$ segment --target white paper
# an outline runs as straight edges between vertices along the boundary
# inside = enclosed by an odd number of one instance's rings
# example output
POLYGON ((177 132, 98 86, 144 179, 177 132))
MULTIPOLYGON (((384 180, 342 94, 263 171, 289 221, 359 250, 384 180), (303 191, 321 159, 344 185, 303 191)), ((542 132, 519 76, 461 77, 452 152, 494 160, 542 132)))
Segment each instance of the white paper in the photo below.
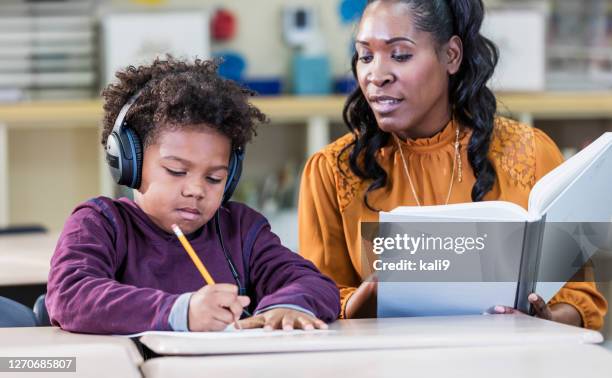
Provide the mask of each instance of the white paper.
POLYGON ((184 338, 201 339, 231 339, 254 338, 268 337, 287 336, 336 332, 333 330, 311 330, 307 331, 298 329, 292 330, 275 330, 269 331, 262 328, 237 330, 231 325, 223 331, 215 332, 185 332, 163 331, 147 331, 139 333, 127 335, 118 335, 124 337, 135 338, 147 335, 151 335, 168 336, 184 338))

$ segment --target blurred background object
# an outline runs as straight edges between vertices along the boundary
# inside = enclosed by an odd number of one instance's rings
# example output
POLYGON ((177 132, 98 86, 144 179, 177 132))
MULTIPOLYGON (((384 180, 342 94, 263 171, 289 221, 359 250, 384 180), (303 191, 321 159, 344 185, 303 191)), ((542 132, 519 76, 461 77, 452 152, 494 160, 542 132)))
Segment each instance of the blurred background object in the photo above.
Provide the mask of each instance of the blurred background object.
POLYGON ((557 90, 599 90, 612 88, 612 3, 608 0, 585 0, 581 1, 563 0, 555 0, 551 2, 552 10, 549 27, 548 72, 548 88, 557 90))
POLYGON ((231 40, 234 36, 236 32, 236 20, 234 15, 231 11, 221 8, 216 10, 211 19, 211 35, 214 41, 221 41, 219 42, 231 40))
POLYGON ((482 34, 494 41, 499 50, 499 62, 490 84, 495 91, 544 91, 546 84, 546 28, 549 11, 544 1, 530 1, 511 5, 506 4, 488 9, 482 28, 482 34))
POLYGON ((329 94, 331 90, 331 78, 327 50, 323 34, 318 22, 317 9, 311 6, 288 6, 283 9, 283 34, 288 45, 293 48, 292 71, 293 93, 299 95, 322 95, 329 94))
POLYGON ((210 58, 209 16, 203 9, 187 10, 169 10, 143 11, 139 10, 125 11, 109 8, 103 10, 101 15, 102 47, 104 59, 104 72, 103 81, 104 85, 114 80, 116 71, 131 65, 137 66, 151 61, 158 57, 163 57, 169 54, 179 59, 210 58))
POLYGON ((98 70, 98 47, 95 32, 95 18, 93 14, 97 6, 94 0, 49 1, 40 2, 5 0, 0 3, 0 101, 44 100, 57 98, 74 99, 90 98, 95 94, 98 70))

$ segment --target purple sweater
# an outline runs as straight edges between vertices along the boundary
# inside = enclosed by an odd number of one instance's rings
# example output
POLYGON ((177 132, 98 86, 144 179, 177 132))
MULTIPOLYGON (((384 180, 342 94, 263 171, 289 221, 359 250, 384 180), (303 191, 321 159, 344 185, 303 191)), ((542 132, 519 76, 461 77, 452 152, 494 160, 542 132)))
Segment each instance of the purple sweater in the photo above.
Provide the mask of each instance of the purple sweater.
MULTIPOLYGON (((52 259, 47 289, 46 304, 52 324, 69 331, 105 334, 127 334, 150 330, 170 330, 169 317, 172 306, 181 293, 197 291, 206 283, 175 236, 162 230, 132 201, 125 198, 114 200, 100 196, 78 206, 67 220, 52 259)), ((319 273, 313 264, 282 246, 279 239, 270 229, 268 222, 262 215, 242 204, 231 202, 221 209, 220 223, 225 245, 235 264, 241 281, 252 301, 250 308, 254 311, 280 304, 296 305, 310 311, 326 322, 334 321, 340 312, 339 292, 333 281, 319 273)), ((212 220, 200 230, 187 237, 216 282, 236 284, 221 248, 212 220)))

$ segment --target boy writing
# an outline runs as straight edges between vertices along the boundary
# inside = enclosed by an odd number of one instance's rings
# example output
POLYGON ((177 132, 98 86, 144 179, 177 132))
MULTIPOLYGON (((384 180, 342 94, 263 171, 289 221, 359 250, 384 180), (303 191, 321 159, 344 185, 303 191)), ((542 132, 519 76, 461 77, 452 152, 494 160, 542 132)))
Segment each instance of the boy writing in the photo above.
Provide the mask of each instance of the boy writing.
POLYGON ((266 116, 248 102, 250 92, 216 74, 216 63, 208 61, 182 62, 169 57, 165 60, 156 60, 149 66, 131 67, 117 73, 118 82, 110 85, 103 91, 105 116, 102 140, 113 175, 118 182, 134 188, 134 200, 99 197, 79 205, 66 222, 51 263, 46 303, 52 323, 70 331, 91 333, 126 334, 148 330, 205 331, 222 330, 241 316, 245 307, 255 315, 239 321, 242 328, 326 328, 326 323, 337 318, 339 311, 339 293, 333 281, 319 273, 314 265, 282 246, 265 218, 245 205, 228 201, 240 175, 242 150, 255 133, 255 125, 266 120, 266 116), (204 281, 172 231, 173 223, 179 226, 218 284, 204 286, 204 281))

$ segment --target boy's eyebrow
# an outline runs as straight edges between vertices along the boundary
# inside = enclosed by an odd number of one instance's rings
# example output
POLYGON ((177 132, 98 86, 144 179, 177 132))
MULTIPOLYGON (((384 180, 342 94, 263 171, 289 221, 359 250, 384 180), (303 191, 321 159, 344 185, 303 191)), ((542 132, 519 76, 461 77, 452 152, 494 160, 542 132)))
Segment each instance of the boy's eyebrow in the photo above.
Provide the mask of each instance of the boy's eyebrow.
MULTIPOLYGON (((416 43, 411 39, 407 37, 395 37, 384 41, 386 42, 384 43, 388 45, 398 42, 402 41, 406 41, 416 45, 416 43)), ((369 42, 360 40, 356 40, 355 43, 357 44, 361 44, 367 46, 371 45, 370 44, 369 42)))
POLYGON ((168 156, 163 156, 162 159, 167 160, 172 160, 177 161, 186 165, 191 165, 192 163, 188 160, 179 157, 177 156, 172 155, 168 156))
POLYGON ((224 165, 217 165, 219 166, 214 166, 209 168, 209 172, 210 171, 224 170, 229 171, 229 170, 228 166, 224 165))
MULTIPOLYGON (((191 166, 192 162, 188 160, 179 157, 177 156, 172 155, 168 156, 165 156, 161 158, 164 160, 172 160, 177 161, 187 166, 191 166)), ((227 165, 216 165, 218 166, 213 166, 209 168, 210 171, 223 170, 224 170, 228 171, 229 169, 227 165)))

